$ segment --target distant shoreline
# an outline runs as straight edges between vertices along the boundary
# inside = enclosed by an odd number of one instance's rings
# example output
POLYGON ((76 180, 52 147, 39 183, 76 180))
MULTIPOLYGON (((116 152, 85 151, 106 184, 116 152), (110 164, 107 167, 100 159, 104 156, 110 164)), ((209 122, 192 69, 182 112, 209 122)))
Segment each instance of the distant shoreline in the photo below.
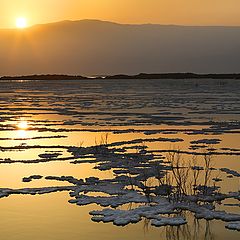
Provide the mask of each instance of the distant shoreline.
POLYGON ((87 77, 79 75, 72 75, 50 74, 35 75, 15 76, 4 76, 0 77, 0 81, 9 80, 78 80, 99 79, 152 79, 240 79, 240 73, 228 74, 207 74, 185 73, 163 73, 155 74, 139 73, 141 74, 133 75, 124 75, 126 74, 112 75, 91 77, 87 77))

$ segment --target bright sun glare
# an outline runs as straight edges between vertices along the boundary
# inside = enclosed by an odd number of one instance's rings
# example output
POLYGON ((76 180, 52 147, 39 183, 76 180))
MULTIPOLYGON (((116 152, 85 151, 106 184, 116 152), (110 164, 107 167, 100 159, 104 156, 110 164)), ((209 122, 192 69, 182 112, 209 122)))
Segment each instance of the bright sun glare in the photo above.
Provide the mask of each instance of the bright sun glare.
POLYGON ((23 121, 19 122, 17 126, 18 126, 18 128, 22 130, 26 130, 28 127, 28 123, 26 121, 23 121))
POLYGON ((16 19, 16 27, 18 28, 22 28, 20 29, 25 28, 27 27, 27 22, 26 18, 22 17, 20 17, 16 19))

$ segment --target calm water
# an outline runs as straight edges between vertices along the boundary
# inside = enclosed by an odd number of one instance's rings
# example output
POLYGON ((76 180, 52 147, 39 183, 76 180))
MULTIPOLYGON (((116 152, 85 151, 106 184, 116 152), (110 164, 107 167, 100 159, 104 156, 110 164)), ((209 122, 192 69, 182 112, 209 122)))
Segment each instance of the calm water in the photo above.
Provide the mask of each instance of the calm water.
MULTIPOLYGON (((1 188, 13 189, 58 186, 69 186, 69 182, 50 181, 43 178, 47 176, 72 176, 79 179, 95 176, 101 179, 112 178, 114 175, 112 171, 100 171, 91 163, 72 164, 71 154, 68 150, 69 146, 81 147, 87 147, 100 144, 107 135, 107 144, 118 143, 120 147, 129 147, 128 151, 136 152, 132 146, 136 145, 132 140, 141 139, 148 151, 159 152, 165 157, 165 151, 177 149, 181 150, 185 160, 189 162, 193 155, 198 155, 197 159, 199 166, 203 164, 201 156, 207 148, 213 152, 213 167, 218 169, 213 176, 223 180, 219 184, 223 193, 240 190, 240 178, 219 170, 225 168, 240 172, 240 80, 117 80, 46 81, 45 81, 27 81, 1 82, 0 91, 0 180, 1 188), (42 175, 42 179, 25 182, 21 179, 33 175, 42 175), (51 157, 45 161, 35 161, 41 159, 41 154, 56 154, 60 154, 57 158, 51 157), (179 141, 171 141, 167 139, 179 139, 179 141), (164 138, 164 141, 158 141, 157 138, 164 138), (27 160, 35 160, 32 164, 27 160)), ((0 198, 0 207, 1 217, 0 224, 1 238, 10 240, 45 239, 105 239, 239 239, 239 232, 225 229, 225 222, 217 221, 195 220, 192 213, 184 213, 189 223, 180 227, 152 227, 147 220, 121 227, 116 226, 111 223, 95 223, 91 221, 90 211, 102 208, 95 204, 80 206, 68 204, 69 196, 67 191, 40 195, 32 195, 14 194, 6 198, 0 198)), ((229 212, 240 213, 239 206, 227 206, 223 204, 216 207, 229 212)))

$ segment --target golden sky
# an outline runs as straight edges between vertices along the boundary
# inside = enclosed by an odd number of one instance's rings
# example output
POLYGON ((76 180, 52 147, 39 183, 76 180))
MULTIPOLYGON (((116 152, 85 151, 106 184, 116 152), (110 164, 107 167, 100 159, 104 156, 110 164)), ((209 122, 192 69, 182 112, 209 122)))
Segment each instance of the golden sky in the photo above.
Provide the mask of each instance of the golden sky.
POLYGON ((27 18, 29 26, 30 25, 66 20, 95 19, 106 20, 123 23, 153 23, 168 24, 191 25, 240 25, 240 0, 0 0, 0 28, 10 28, 15 27, 15 19, 22 16, 27 18))

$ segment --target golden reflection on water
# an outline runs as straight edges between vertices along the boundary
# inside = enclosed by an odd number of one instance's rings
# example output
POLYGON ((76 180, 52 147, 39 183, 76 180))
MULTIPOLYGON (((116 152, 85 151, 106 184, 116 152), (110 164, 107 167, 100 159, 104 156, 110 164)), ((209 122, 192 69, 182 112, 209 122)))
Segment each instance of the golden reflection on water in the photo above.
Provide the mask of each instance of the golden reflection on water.
POLYGON ((21 120, 16 124, 18 125, 16 125, 18 129, 17 132, 17 137, 20 138, 27 138, 29 126, 29 124, 27 120, 21 120))
POLYGON ((27 136, 27 131, 25 130, 18 130, 17 133, 17 137, 22 138, 26 138, 27 136))
MULTIPOLYGON (((91 206, 80 207, 68 204, 69 197, 67 193, 51 193, 53 194, 38 196, 14 196, 4 199, 0 199, 0 209, 2 216, 0 223, 0 228, 3 239, 16 240, 22 240, 34 236, 36 240, 40 240, 44 238, 63 240, 70 236, 71 239, 77 239, 80 237, 84 239, 94 239, 97 233, 101 232, 98 240, 132 239, 136 238, 144 240, 157 239, 171 240, 186 239, 214 239, 223 240, 228 236, 232 239, 238 239, 236 232, 226 231, 223 223, 214 221, 211 231, 214 232, 206 237, 201 235, 187 237, 180 231, 187 226, 179 228, 156 228, 150 227, 149 232, 144 233, 144 227, 143 222, 122 228, 117 227, 111 224, 97 224, 91 221, 88 211, 101 209, 97 205, 91 206), (13 232, 7 231, 12 225, 16 226, 13 232), (32 230, 25 229, 25 226, 30 226, 32 230), (120 238, 114 238, 117 234, 120 238), (17 232, 21 232, 20 237, 17 232)), ((5 187, 13 188, 40 187, 64 185, 68 185, 68 183, 51 182, 44 179, 27 183, 22 183, 22 178, 34 174, 39 174, 43 176, 73 176, 77 178, 84 178, 92 176, 103 178, 112 178, 112 172, 100 172, 93 168, 92 164, 84 164, 74 165, 67 162, 48 162, 50 163, 28 164, 2 165, 0 171, 0 184, 5 187)), ((55 145, 77 145, 83 141, 83 147, 91 146, 101 141, 102 132, 69 132, 62 135, 67 135, 67 139, 35 139, 19 141, 16 140, 11 142, 14 146, 25 141, 28 145, 43 145, 48 146, 55 145)), ((40 136, 53 136, 53 133, 46 133, 30 130, 30 120, 22 119, 16 123, 17 130, 10 133, 5 133, 7 137, 16 138, 30 138, 40 136)), ((154 150, 171 148, 174 146, 181 149, 187 149, 191 141, 207 137, 203 136, 195 136, 179 133, 177 134, 168 134, 167 137, 171 137, 183 138, 184 142, 177 143, 173 144, 161 142, 148 143, 149 148, 154 150)), ((109 137, 109 143, 121 141, 125 141, 142 138, 165 137, 167 136, 163 134, 157 134, 154 136, 147 136, 143 133, 112 134, 109 137)), ((5 152, 3 157, 9 157, 13 159, 36 159, 43 150, 32 149, 19 152, 5 152)), ((216 167, 235 167, 234 169, 240 168, 234 156, 215 156, 216 167)), ((237 141, 238 135, 231 134, 231 136, 226 134, 218 137, 223 141, 219 146, 237 147, 237 141)), ((222 188, 226 191, 229 187, 230 180, 232 186, 236 186, 235 180, 228 179, 228 183, 222 182, 222 188)), ((193 230, 193 216, 191 215, 189 223, 189 229, 193 230)), ((11 143, 6 142, 7 147, 11 143)), ((202 159, 199 157, 199 165, 202 159)), ((31 124, 34 127, 33 121, 31 124)))
POLYGON ((25 120, 19 120, 21 121, 17 123, 17 125, 18 129, 23 130, 27 130, 29 127, 29 123, 25 120))

